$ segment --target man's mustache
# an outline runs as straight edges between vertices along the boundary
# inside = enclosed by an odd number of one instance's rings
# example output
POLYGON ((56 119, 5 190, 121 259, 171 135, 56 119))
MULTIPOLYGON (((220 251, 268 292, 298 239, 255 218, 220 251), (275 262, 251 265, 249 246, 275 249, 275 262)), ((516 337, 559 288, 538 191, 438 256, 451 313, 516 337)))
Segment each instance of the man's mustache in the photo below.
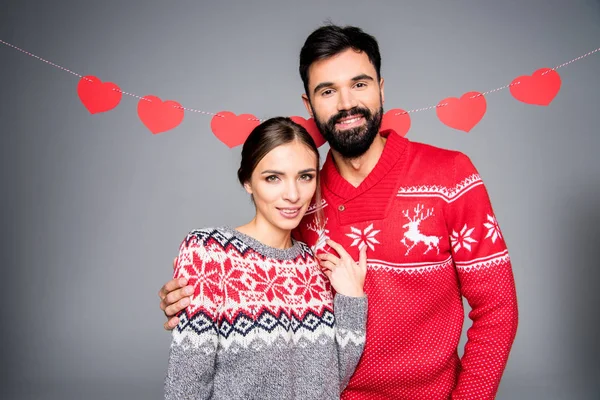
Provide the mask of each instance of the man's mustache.
POLYGON ((341 119, 353 116, 358 115, 362 116, 368 119, 369 118, 371 113, 368 109, 362 108, 354 108, 350 110, 343 110, 339 112, 330 118, 329 121, 330 124, 334 124, 341 120, 341 119))

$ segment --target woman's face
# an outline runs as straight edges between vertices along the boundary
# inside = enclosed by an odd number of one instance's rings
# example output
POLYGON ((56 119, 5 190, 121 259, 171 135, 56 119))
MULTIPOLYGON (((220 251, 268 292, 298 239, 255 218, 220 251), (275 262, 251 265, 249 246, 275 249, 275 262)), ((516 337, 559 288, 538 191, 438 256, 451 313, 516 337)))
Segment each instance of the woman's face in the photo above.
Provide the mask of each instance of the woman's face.
POLYGON ((299 224, 307 209, 316 190, 316 179, 318 171, 317 158, 313 150, 298 141, 294 141, 287 144, 276 147, 264 156, 253 171, 250 182, 245 184, 245 188, 253 197, 257 213, 257 220, 262 219, 278 229, 285 230, 292 230, 299 224))

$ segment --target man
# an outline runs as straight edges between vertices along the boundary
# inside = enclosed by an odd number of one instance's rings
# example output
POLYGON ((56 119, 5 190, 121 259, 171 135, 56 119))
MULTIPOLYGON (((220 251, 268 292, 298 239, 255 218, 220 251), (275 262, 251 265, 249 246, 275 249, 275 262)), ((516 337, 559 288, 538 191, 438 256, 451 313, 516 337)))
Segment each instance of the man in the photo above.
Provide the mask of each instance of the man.
MULTIPOLYGON (((335 259, 335 252, 326 247, 329 237, 342 245, 358 260, 358 249, 364 245, 369 247, 368 272, 364 289, 369 299, 366 345, 360 362, 341 399, 494 399, 516 333, 518 316, 515 286, 509 256, 482 180, 469 158, 460 153, 409 141, 392 131, 379 131, 383 114, 384 82, 380 75, 381 60, 376 39, 355 27, 324 26, 316 30, 307 39, 300 53, 300 72, 304 85, 303 102, 331 148, 322 170, 323 220, 317 221, 315 210, 309 211, 296 231, 296 237, 312 247, 325 264, 335 259), (464 318, 462 296, 467 299, 472 309, 469 315, 472 321, 462 360, 457 351, 464 318)), ((161 307, 169 318, 187 305, 185 282, 169 281, 160 291, 161 307)), ((178 322, 172 317, 164 327, 171 330, 178 322)))

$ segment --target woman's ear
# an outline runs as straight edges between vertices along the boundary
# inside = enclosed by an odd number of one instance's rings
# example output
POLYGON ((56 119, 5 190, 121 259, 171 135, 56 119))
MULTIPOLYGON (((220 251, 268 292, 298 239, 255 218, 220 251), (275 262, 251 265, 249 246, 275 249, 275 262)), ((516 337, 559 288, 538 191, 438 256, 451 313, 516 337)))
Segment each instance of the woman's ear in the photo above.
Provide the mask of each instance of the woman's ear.
POLYGON ((247 193, 251 195, 253 194, 251 184, 247 182, 248 183, 244 183, 244 188, 247 192, 247 193))

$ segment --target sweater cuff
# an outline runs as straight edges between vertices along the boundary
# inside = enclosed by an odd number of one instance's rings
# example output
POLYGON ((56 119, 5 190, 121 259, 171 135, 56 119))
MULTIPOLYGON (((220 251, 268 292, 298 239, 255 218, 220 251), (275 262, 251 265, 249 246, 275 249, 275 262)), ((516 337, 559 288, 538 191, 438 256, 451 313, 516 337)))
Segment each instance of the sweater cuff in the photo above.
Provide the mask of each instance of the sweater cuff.
POLYGON ((334 312, 337 327, 353 331, 365 332, 366 328, 368 301, 366 294, 361 297, 351 297, 336 293, 334 299, 334 312))

